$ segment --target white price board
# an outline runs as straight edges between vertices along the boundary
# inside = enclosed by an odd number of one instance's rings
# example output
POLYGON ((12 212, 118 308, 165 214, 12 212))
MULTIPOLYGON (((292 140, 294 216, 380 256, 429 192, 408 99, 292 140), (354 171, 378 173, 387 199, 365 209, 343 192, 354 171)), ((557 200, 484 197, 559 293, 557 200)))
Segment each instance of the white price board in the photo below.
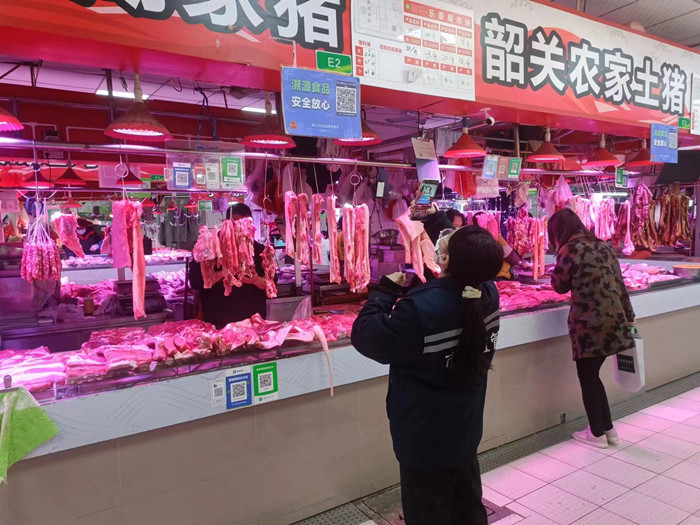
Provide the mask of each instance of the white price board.
POLYGON ((474 101, 475 95, 474 54, 474 32, 475 24, 473 11, 465 9, 437 0, 428 0, 424 3, 392 0, 352 0, 352 30, 354 74, 363 84, 401 91, 474 101))

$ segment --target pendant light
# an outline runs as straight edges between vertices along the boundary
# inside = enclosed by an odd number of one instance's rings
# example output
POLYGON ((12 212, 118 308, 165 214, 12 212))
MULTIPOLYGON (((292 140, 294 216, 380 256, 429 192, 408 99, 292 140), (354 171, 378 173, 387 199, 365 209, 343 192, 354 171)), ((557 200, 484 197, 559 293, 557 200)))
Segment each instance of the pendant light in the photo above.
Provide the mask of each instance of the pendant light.
POLYGON ((157 208, 156 204, 149 198, 146 198, 141 204, 143 208, 157 208))
POLYGON ((19 131, 24 129, 23 124, 9 111, 1 107, 0 108, 0 132, 5 131, 19 131))
POLYGON ((449 158, 465 158, 482 157, 486 155, 485 150, 477 144, 475 142, 468 134, 468 120, 466 117, 462 119, 462 135, 449 150, 445 152, 444 157, 449 158))
POLYGON ((364 110, 361 111, 361 128, 362 136, 353 138, 342 138, 334 139, 334 144, 347 147, 368 146, 376 145, 382 143, 382 138, 366 123, 366 114, 364 110))
POLYGON ((46 189, 51 188, 55 185, 52 182, 42 175, 39 164, 34 163, 33 166, 33 170, 32 174, 27 177, 23 183, 22 187, 30 189, 46 189))
POLYGON ((185 209, 190 209, 188 210, 196 209, 198 208, 198 204, 196 200, 194 198, 190 198, 186 204, 184 205, 185 209))
POLYGON ((258 148, 281 149, 290 149, 296 147, 296 144, 290 136, 286 135, 281 125, 277 116, 272 114, 272 108, 268 93, 265 94, 265 111, 266 115, 260 123, 252 129, 250 133, 246 135, 242 141, 243 146, 258 148))
POLYGON ((544 143, 534 152, 526 158, 526 162, 538 163, 564 162, 566 159, 555 147, 551 142, 551 135, 550 128, 546 128, 544 143))
POLYGON ((69 162, 68 168, 66 170, 59 178, 55 180, 55 184, 60 186, 79 187, 83 187, 87 185, 86 181, 79 177, 72 167, 69 162))
POLYGON ((640 151, 634 159, 630 161, 626 162, 626 167, 631 168, 649 167, 653 166, 662 165, 662 162, 654 161, 651 160, 651 154, 648 148, 646 139, 643 139, 642 143, 642 147, 640 151))
POLYGON ((116 119, 105 130, 105 134, 110 137, 122 140, 132 140, 148 142, 157 142, 172 139, 172 134, 148 111, 143 102, 143 95, 140 83, 140 78, 139 74, 135 74, 134 79, 134 102, 131 108, 125 113, 116 119))
POLYGON ((594 168, 604 168, 609 166, 616 167, 624 163, 621 161, 606 149, 605 135, 602 135, 599 146, 591 159, 590 159, 582 166, 587 169, 594 168))
POLYGON ((74 199, 69 195, 68 199, 65 203, 61 204, 61 208, 72 209, 78 209, 82 208, 82 204, 74 199))
POLYGON ((137 176, 129 169, 126 175, 122 179, 119 183, 127 186, 139 186, 143 185, 143 181, 137 176))
POLYGON ((562 171, 582 171, 582 167, 576 157, 568 157, 570 158, 565 158, 564 162, 562 166, 562 171))
POLYGON ((175 204, 174 199, 166 209, 166 211, 174 211, 178 209, 178 208, 175 204))

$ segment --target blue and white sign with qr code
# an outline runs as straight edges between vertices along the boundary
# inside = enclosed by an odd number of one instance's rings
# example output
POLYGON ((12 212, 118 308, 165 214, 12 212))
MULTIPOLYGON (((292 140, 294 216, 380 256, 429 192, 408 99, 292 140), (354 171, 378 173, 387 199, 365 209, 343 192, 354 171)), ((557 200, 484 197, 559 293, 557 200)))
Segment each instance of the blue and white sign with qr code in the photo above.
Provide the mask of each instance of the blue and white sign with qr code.
POLYGON ((362 137, 360 106, 360 88, 359 79, 345 75, 313 70, 294 68, 282 68, 282 97, 285 131, 290 135, 329 138, 358 138, 362 137))
POLYGON ((251 384, 251 373, 247 372, 226 377, 226 406, 227 410, 249 406, 253 403, 251 384))

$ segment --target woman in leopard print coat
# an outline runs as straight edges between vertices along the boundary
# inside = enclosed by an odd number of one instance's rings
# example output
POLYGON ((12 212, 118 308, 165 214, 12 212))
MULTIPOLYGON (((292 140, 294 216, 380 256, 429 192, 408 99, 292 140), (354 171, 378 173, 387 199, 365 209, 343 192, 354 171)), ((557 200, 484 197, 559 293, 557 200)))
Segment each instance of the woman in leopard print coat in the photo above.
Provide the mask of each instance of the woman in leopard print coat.
POLYGON ((557 263, 552 275, 552 287, 559 293, 571 292, 571 307, 568 323, 573 353, 581 386, 583 400, 590 426, 586 431, 575 433, 573 438, 603 448, 618 441, 617 434, 613 428, 606 392, 599 375, 600 369, 607 356, 634 348, 635 344, 629 326, 634 324, 635 316, 628 293, 621 274, 619 263, 611 246, 595 237, 572 210, 565 209, 553 214, 548 225, 549 237, 557 252, 557 263))

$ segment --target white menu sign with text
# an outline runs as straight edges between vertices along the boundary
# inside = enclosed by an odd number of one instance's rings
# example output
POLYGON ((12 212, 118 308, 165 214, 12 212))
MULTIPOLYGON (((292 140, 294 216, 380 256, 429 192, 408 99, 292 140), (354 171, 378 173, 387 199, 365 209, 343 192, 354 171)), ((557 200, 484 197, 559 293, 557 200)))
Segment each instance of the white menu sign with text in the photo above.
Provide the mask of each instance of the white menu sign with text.
POLYGON ((354 75, 358 77, 362 84, 408 92, 433 95, 465 100, 475 100, 474 51, 474 32, 475 24, 473 11, 457 7, 438 0, 427 0, 425 4, 408 0, 354 0, 352 6, 352 30, 354 75))

